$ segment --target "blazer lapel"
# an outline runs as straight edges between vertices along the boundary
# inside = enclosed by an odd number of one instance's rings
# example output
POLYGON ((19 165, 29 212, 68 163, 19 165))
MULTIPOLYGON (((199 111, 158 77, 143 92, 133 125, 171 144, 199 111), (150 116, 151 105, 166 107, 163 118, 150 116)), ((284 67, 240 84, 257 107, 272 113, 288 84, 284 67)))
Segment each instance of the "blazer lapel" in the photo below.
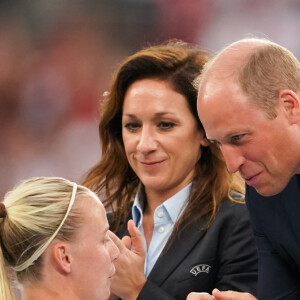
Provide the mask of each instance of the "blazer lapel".
POLYGON ((187 227, 185 230, 180 233, 180 235, 175 237, 174 241, 166 252, 160 255, 148 277, 148 279, 154 282, 160 286, 185 258, 190 252, 198 241, 202 238, 206 231, 206 230, 200 231, 199 227, 200 228, 206 224, 204 218, 201 218, 198 223, 187 227))

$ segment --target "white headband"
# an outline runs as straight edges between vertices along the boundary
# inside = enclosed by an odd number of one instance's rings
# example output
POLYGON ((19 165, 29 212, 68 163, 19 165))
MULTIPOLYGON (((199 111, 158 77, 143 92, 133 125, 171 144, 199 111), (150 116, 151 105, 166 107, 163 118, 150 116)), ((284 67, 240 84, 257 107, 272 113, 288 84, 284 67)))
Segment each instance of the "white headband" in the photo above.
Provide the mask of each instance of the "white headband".
POLYGON ((59 231, 60 230, 69 214, 74 203, 77 190, 77 184, 73 182, 73 187, 72 194, 67 211, 63 219, 60 224, 56 230, 48 240, 46 243, 36 250, 34 254, 28 259, 20 265, 18 266, 13 267, 13 269, 17 272, 23 271, 24 270, 35 263, 33 262, 36 261, 42 254, 53 240, 56 236, 59 231))

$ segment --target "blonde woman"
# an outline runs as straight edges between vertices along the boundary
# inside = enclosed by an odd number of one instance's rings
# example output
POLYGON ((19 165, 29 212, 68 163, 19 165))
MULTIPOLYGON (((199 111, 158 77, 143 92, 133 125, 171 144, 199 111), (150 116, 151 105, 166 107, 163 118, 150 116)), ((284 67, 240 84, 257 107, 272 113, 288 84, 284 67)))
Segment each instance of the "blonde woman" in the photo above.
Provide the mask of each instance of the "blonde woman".
POLYGON ((4 200, 0 205, 0 300, 9 300, 14 299, 11 287, 11 283, 7 274, 7 266, 11 267, 16 273, 17 278, 22 287, 23 300, 36 299, 70 299, 74 300, 78 299, 101 300, 108 299, 110 294, 110 283, 115 271, 114 260, 119 256, 119 250, 110 238, 105 210, 97 196, 87 188, 62 178, 51 177, 49 178, 33 178, 23 182, 14 189, 6 194, 4 200))

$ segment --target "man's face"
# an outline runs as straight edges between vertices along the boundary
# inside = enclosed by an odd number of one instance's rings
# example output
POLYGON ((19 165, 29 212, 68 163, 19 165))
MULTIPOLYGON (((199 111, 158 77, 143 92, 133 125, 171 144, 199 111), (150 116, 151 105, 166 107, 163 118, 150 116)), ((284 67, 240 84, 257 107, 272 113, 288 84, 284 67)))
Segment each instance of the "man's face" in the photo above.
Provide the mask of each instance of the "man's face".
POLYGON ((295 128, 288 120, 286 116, 286 112, 279 102, 277 109, 277 117, 272 120, 268 119, 264 111, 249 105, 249 101, 239 87, 238 84, 228 80, 227 82, 207 82, 202 88, 198 96, 198 111, 199 117, 205 128, 208 139, 219 144, 226 161, 227 167, 230 172, 234 172, 239 171, 241 175, 249 186, 253 186, 261 195, 268 196, 276 194, 283 190, 296 170, 299 159, 299 152, 293 144, 295 128))

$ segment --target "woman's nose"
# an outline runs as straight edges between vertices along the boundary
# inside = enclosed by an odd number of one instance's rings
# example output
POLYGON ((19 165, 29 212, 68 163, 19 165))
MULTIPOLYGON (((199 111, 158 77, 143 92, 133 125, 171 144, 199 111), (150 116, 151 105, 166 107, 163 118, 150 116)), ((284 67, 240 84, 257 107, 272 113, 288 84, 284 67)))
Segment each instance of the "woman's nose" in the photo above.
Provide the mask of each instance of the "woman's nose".
POLYGON ((138 142, 137 149, 139 152, 146 153, 156 150, 157 146, 157 142, 153 132, 150 128, 142 128, 142 129, 138 138, 139 138, 138 142))

